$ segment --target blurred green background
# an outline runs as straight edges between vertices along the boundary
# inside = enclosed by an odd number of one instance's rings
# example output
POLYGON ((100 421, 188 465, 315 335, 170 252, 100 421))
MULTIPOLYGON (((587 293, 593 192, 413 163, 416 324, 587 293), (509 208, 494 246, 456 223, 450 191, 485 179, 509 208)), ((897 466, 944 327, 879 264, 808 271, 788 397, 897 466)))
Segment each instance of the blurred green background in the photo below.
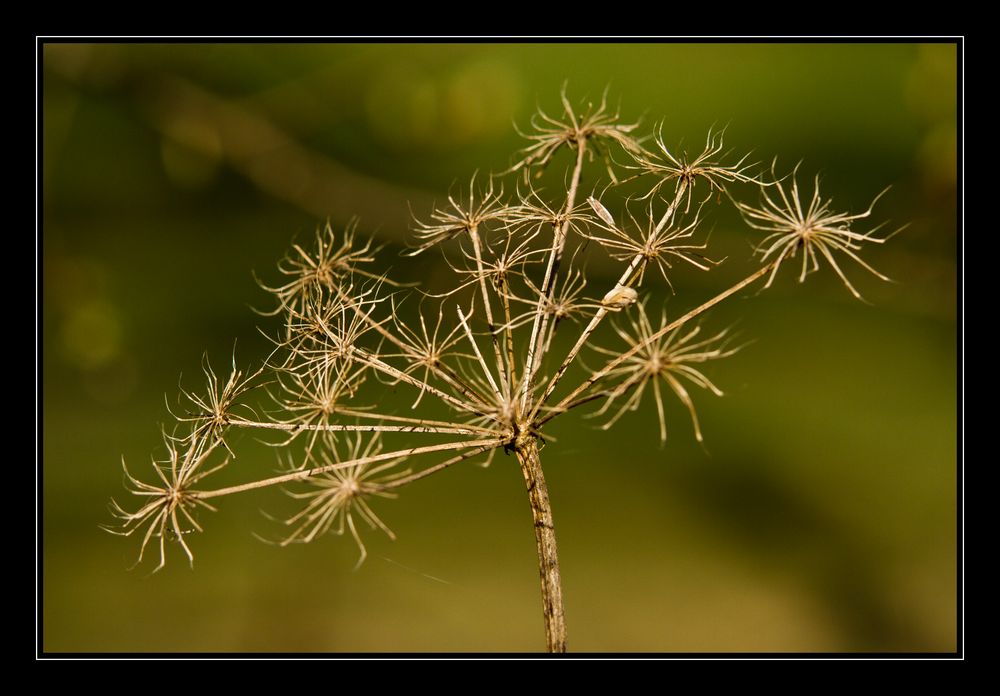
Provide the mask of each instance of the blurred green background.
MULTIPOLYGON (((521 477, 512 459, 498 458, 490 469, 464 465, 407 488, 399 499, 376 506, 399 540, 365 534, 370 558, 356 573, 353 542, 333 536, 283 550, 253 537, 274 537, 274 525, 261 515, 277 498, 250 494, 227 499, 191 542, 197 558, 192 572, 174 548, 167 569, 150 576, 151 565, 130 570, 138 543, 101 532, 111 495, 123 500, 120 458, 145 472, 182 372, 193 387, 204 350, 223 367, 236 340, 240 363, 259 361, 268 349, 251 306, 266 306, 252 272, 267 278, 293 238, 305 238, 328 217, 336 226, 359 214, 362 229, 389 243, 388 256, 404 275, 444 271, 398 258, 413 210, 420 214, 473 171, 503 170, 522 143, 511 124, 525 125, 537 104, 555 112, 564 80, 574 101, 608 91, 627 119, 643 118, 646 132, 662 119, 667 142, 700 145, 709 126, 728 126, 727 145, 786 170, 800 160, 806 180, 818 171, 836 209, 858 211, 890 184, 872 219, 911 226, 865 258, 896 281, 884 284, 856 267, 847 270, 870 304, 856 302, 826 267, 800 286, 789 269, 769 292, 732 302, 711 316, 715 325, 735 322, 750 346, 710 371, 727 398, 696 397, 707 446, 698 447, 682 406, 669 406, 670 440, 660 449, 651 402, 606 434, 585 420, 562 419, 543 453, 559 538, 571 649, 581 651, 950 651, 956 648, 956 49, 954 45, 97 45, 47 44, 43 50, 43 649, 50 651, 531 651, 544 646, 533 535, 521 477)), ((720 217, 713 234, 734 251, 718 272, 680 276, 671 312, 745 274, 752 238, 737 219, 720 217)), ((262 476, 275 467, 274 452, 245 436, 237 441, 236 478, 262 476)))

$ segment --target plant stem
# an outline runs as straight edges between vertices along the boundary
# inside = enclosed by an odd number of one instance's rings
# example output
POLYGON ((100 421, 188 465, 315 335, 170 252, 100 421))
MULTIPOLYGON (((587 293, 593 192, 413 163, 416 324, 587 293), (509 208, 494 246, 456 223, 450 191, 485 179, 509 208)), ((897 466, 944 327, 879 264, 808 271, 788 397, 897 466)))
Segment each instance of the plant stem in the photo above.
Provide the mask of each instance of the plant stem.
POLYGON ((290 432, 305 432, 309 431, 328 432, 360 432, 364 433, 389 432, 474 435, 491 434, 503 435, 498 431, 492 431, 485 428, 453 426, 448 427, 432 426, 405 425, 365 424, 308 423, 264 422, 253 421, 240 418, 230 418, 228 425, 236 427, 276 430, 290 432))
POLYGON ((672 217, 679 203, 687 189, 688 183, 686 179, 681 179, 676 191, 674 199, 659 221, 654 231, 654 234, 659 234, 672 217))
MULTIPOLYGON (((533 421, 554 390, 557 384, 574 360, 589 337, 608 313, 608 309, 601 305, 575 344, 550 380, 541 398, 538 399, 528 420, 533 421)), ((636 254, 614 287, 626 287, 631 285, 633 275, 643 260, 643 254, 636 254)))
POLYGON ((505 278, 501 277, 498 281, 498 294, 501 296, 504 310, 505 322, 504 329, 505 337, 504 341, 507 355, 507 367, 511 393, 517 389, 515 365, 515 353, 513 339, 513 332, 511 324, 510 301, 505 278))
POLYGON ((575 200, 584 162, 586 147, 586 138, 580 138, 577 143, 577 157, 564 210, 564 220, 555 226, 552 245, 548 259, 547 266, 536 308, 529 345, 522 389, 522 401, 527 404, 535 373, 539 367, 535 364, 537 347, 536 343, 540 340, 539 324, 541 323, 541 335, 544 335, 548 317, 544 310, 546 299, 551 300, 554 291, 555 277, 559 269, 559 265, 566 236, 566 228, 569 216, 575 205, 575 200))
POLYGON ((504 394, 509 396, 509 385, 493 318, 491 305, 486 283, 486 276, 482 259, 481 243, 476 225, 469 228, 469 233, 472 240, 476 259, 479 282, 489 331, 495 354, 500 381, 504 384, 504 394))
POLYGON ((538 453, 537 442, 531 438, 527 443, 518 446, 516 452, 526 484, 531 507, 536 539, 546 637, 547 651, 555 653, 566 652, 566 632, 559 562, 551 508, 546 485, 538 453))
POLYGON ((485 361, 472 333, 467 321, 467 317, 463 313, 460 306, 456 306, 459 319, 462 327, 479 363, 483 370, 484 375, 497 396, 498 402, 502 402, 504 398, 491 373, 489 367, 485 361))
POLYGON ((497 443, 492 443, 475 448, 418 472, 401 477, 385 483, 374 484, 370 484, 371 489, 375 491, 388 491, 408 484, 421 479, 445 469, 457 463, 478 455, 491 449, 498 447, 497 443))
POLYGON ((304 480, 334 470, 423 454, 469 448, 495 447, 503 443, 498 439, 482 439, 446 443, 428 446, 411 448, 330 464, 296 471, 262 480, 241 484, 219 489, 203 491, 191 491, 190 496, 203 500, 295 481, 304 480))

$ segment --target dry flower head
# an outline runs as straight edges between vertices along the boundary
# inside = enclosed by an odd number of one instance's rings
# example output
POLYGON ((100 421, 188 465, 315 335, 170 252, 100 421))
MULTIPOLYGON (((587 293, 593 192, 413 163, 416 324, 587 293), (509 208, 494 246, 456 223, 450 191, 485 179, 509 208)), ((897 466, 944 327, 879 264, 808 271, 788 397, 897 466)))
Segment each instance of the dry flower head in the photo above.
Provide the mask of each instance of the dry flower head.
POLYGON ((132 513, 114 503, 118 534, 141 536, 140 559, 151 543, 159 548, 159 570, 166 561, 166 541, 173 538, 193 560, 185 535, 201 528, 196 513, 214 509, 212 498, 283 486, 302 508, 284 520, 284 543, 312 541, 328 532, 350 534, 365 559, 360 523, 394 537, 372 503, 395 496, 404 487, 466 461, 491 462, 498 453, 515 454, 528 487, 538 546, 550 650, 560 647, 561 599, 553 525, 538 451, 553 439, 550 422, 582 407, 591 407, 604 430, 640 407, 651 393, 659 439, 666 441, 668 428, 664 397, 674 397, 688 410, 697 441, 703 440, 692 390, 723 395, 709 376, 712 362, 735 353, 726 328, 704 329, 708 310, 765 278, 769 287, 782 264, 801 253, 800 280, 825 260, 853 294, 860 297, 835 258, 842 255, 884 280, 859 254, 866 242, 881 244, 888 238, 850 228, 872 213, 837 214, 816 186, 809 204, 803 205, 795 178, 764 183, 742 157, 733 161, 723 149, 722 131, 710 131, 701 154, 691 158, 666 148, 662 125, 647 149, 636 135, 638 124, 624 122, 602 101, 577 109, 563 90, 560 117, 537 112, 527 146, 504 176, 471 177, 468 189, 415 223, 413 256, 440 249, 454 273, 453 285, 434 293, 398 283, 376 267, 379 249, 358 239, 356 221, 341 231, 327 223, 309 244, 296 244, 278 267, 279 282, 261 285, 273 296, 282 325, 269 329, 276 348, 259 369, 246 373, 235 366, 224 383, 205 361, 206 393, 183 392, 185 407, 176 416, 179 430, 166 438, 168 458, 153 464, 154 484, 125 473, 138 507, 132 513), (718 264, 702 234, 704 198, 691 202, 697 188, 734 204, 752 229, 765 232, 747 276, 699 305, 668 315, 650 308, 670 289, 672 307, 685 302, 682 272, 711 273, 718 264), (227 435, 233 427, 259 432, 293 463, 271 477, 248 472, 246 483, 208 489, 204 480, 232 455, 227 435), (534 173, 559 161, 566 165, 566 187, 544 190, 522 182, 504 188, 504 177, 534 173), (648 182, 649 192, 637 206, 620 184, 637 177, 648 182), (247 391, 264 384, 272 404, 259 410, 250 407, 247 391), (617 267, 611 279, 590 272, 588 260, 598 255, 617 267), (388 387, 401 392, 405 407, 384 398, 388 387), (747 190, 759 192, 760 205, 740 202, 747 190), (608 172, 592 165, 599 154, 608 172), (584 176, 592 195, 581 193, 584 176))

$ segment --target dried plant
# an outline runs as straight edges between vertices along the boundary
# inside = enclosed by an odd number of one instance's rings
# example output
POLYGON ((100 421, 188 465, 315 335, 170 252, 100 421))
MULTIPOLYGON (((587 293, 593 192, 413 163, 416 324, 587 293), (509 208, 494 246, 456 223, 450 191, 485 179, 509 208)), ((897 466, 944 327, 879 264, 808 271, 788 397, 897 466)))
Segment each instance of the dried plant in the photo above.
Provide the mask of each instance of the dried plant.
POLYGON ((604 102, 578 110, 563 93, 560 117, 538 113, 516 164, 499 177, 473 175, 468 188, 415 224, 414 257, 441 247, 454 272, 454 283, 442 292, 400 285, 373 270, 379 250, 357 238, 354 223, 341 233, 326 224, 310 245, 293 245, 273 284, 262 282, 283 321, 273 332, 275 349, 263 367, 248 375, 234 366, 225 384, 205 361, 206 390, 183 393, 176 432, 166 437, 167 458, 152 464, 157 481, 150 485, 126 472, 129 491, 138 498, 135 513, 112 504, 120 523, 113 532, 140 538, 140 561, 152 545, 164 565, 168 540, 176 541, 191 561, 190 532, 202 530, 197 517, 219 498, 247 491, 281 486, 302 508, 283 521, 283 544, 310 541, 327 532, 350 533, 364 558, 363 526, 394 536, 378 515, 378 506, 403 487, 471 459, 490 461, 499 452, 515 455, 525 479, 537 544, 547 650, 565 651, 566 631, 554 523, 540 455, 550 421, 587 405, 605 430, 652 397, 661 441, 668 437, 664 397, 676 397, 690 413, 695 438, 703 440, 691 389, 722 395, 708 376, 710 362, 736 352, 726 328, 702 331, 703 313, 766 277, 769 288, 784 262, 801 254, 800 281, 825 259, 853 295, 861 297, 836 260, 845 256, 877 277, 886 278, 858 256, 863 244, 887 239, 850 227, 872 213, 834 213, 817 188, 804 206, 793 172, 790 185, 773 171, 766 177, 743 157, 726 155, 721 132, 709 132, 703 152, 692 158, 668 149, 661 126, 647 148, 604 102), (676 318, 650 310, 649 284, 676 292, 675 264, 708 273, 721 262, 710 257, 701 222, 707 198, 732 202, 752 229, 767 233, 755 248, 760 259, 745 278, 676 318), (286 464, 280 474, 222 488, 207 487, 206 478, 235 455, 227 438, 234 428, 271 432, 286 464), (591 296, 585 258, 601 253, 620 266, 618 278, 591 296), (564 186, 550 192, 535 187, 531 175, 563 159, 567 164, 564 186), (390 412, 377 397, 386 384, 411 392, 412 415, 390 412), (260 386, 276 405, 260 415, 245 404, 247 390, 260 386), (441 403, 450 415, 439 420, 420 417, 428 399, 441 403), (570 333, 571 348, 557 353, 556 333, 570 333), (627 182, 641 183, 641 199, 629 202, 627 182), (749 191, 761 197, 758 205, 738 201, 749 191), (587 168, 599 155, 604 167, 587 168), (590 197, 580 190, 587 175, 590 197))

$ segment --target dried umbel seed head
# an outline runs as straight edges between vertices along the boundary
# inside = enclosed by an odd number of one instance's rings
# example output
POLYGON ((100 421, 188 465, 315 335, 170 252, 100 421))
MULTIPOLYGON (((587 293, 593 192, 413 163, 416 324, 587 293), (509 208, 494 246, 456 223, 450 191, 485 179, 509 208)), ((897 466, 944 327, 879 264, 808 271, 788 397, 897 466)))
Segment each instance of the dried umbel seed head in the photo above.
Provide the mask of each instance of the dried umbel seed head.
MULTIPOLYGON (((618 113, 608 110, 606 92, 597 106, 589 104, 582 111, 574 107, 569 100, 564 87, 561 97, 563 113, 561 118, 551 117, 540 109, 532 120, 533 132, 521 134, 532 143, 522 151, 522 156, 509 171, 523 171, 526 178, 533 168, 537 174, 546 167, 558 151, 565 147, 582 152, 587 151, 579 144, 592 141, 591 155, 606 145, 616 144, 628 152, 637 153, 643 151, 639 141, 632 135, 639 123, 622 123, 618 113)), ((609 166, 609 176, 615 177, 609 166)))
MULTIPOLYGON (((727 330, 710 337, 695 340, 701 333, 701 327, 690 328, 679 327, 667 332, 661 332, 669 323, 664 310, 655 329, 646 312, 645 303, 640 303, 634 318, 629 318, 627 324, 616 327, 616 333, 634 352, 607 374, 609 378, 622 380, 608 393, 604 404, 596 415, 612 412, 612 417, 601 427, 607 429, 614 425, 626 412, 637 410, 647 386, 651 384, 658 417, 661 443, 667 440, 667 430, 660 384, 661 380, 673 392, 689 411, 697 440, 701 442, 703 438, 692 399, 684 385, 685 381, 720 396, 724 394, 695 366, 735 354, 736 349, 727 346, 727 330)), ((604 355, 617 356, 621 351, 593 346, 594 350, 604 355)))
POLYGON ((378 278, 362 267, 375 261, 378 250, 373 249, 371 239, 362 244, 356 241, 355 234, 358 222, 354 219, 343 232, 336 231, 329 222, 317 232, 311 249, 307 250, 305 245, 293 244, 291 252, 278 264, 278 271, 284 278, 284 284, 273 286, 261 285, 278 299, 278 307, 267 314, 274 315, 286 310, 294 311, 303 309, 304 304, 322 298, 325 292, 356 276, 371 278, 378 278))
POLYGON ((646 197, 651 197, 659 194, 663 188, 673 184, 676 201, 685 200, 685 211, 690 210, 691 198, 699 181, 705 182, 707 190, 705 201, 715 193, 721 193, 726 190, 726 185, 733 183, 763 183, 751 172, 757 163, 746 164, 749 154, 730 164, 724 164, 722 160, 729 159, 724 151, 723 139, 724 131, 709 131, 702 153, 690 159, 685 151, 677 156, 665 145, 663 134, 663 124, 661 124, 654 139, 656 147, 652 152, 640 151, 633 153, 635 164, 632 168, 639 171, 638 176, 648 175, 653 182, 646 197))
POLYGON ((815 180, 813 194, 807 206, 803 206, 796 177, 798 166, 791 176, 790 190, 786 191, 784 183, 777 178, 770 189, 761 187, 762 206, 756 207, 737 201, 737 206, 750 227, 768 234, 756 247, 756 251, 764 261, 770 261, 773 267, 765 287, 770 287, 781 265, 801 253, 801 268, 798 281, 803 282, 808 274, 819 269, 819 256, 823 257, 851 293, 858 299, 863 298, 847 278, 835 257, 842 254, 881 280, 890 279, 873 268, 857 254, 865 243, 882 244, 904 228, 899 229, 885 237, 875 236, 884 223, 866 232, 859 232, 851 229, 852 222, 869 218, 876 203, 889 189, 882 190, 865 211, 857 214, 835 213, 830 210, 831 201, 822 199, 819 192, 819 176, 815 180))
POLYGON ((341 536, 348 529, 358 547, 360 555, 357 565, 361 566, 367 554, 355 521, 355 515, 372 529, 380 529, 392 540, 395 536, 374 511, 368 501, 373 498, 395 498, 389 487, 394 482, 408 475, 411 471, 398 468, 406 457, 399 457, 385 461, 377 461, 382 449, 380 433, 367 436, 356 432, 344 445, 330 432, 322 435, 323 445, 316 454, 311 453, 298 469, 323 468, 325 473, 303 479, 298 488, 287 491, 290 497, 305 502, 301 510, 282 522, 293 530, 280 542, 282 546, 294 543, 307 543, 330 531, 341 536))
POLYGON ((406 255, 415 256, 442 243, 464 234, 469 235, 475 234, 480 227, 489 222, 497 220, 503 220, 508 213, 508 209, 503 200, 503 189, 494 187, 494 179, 490 176, 482 191, 477 191, 475 174, 470 184, 467 197, 449 195, 448 199, 449 205, 435 210, 431 213, 431 222, 416 222, 415 236, 420 243, 406 255))
POLYGON ((559 118, 539 112, 527 146, 504 177, 472 177, 467 191, 453 197, 416 224, 410 256, 440 251, 454 275, 450 285, 433 295, 377 272, 379 248, 357 239, 355 222, 342 231, 326 224, 309 243, 296 244, 278 267, 279 281, 263 287, 272 294, 281 325, 269 328, 275 348, 262 367, 249 373, 234 366, 227 382, 220 380, 205 360, 206 392, 185 392, 177 430, 167 438, 168 458, 154 463, 154 484, 125 474, 137 511, 112 506, 120 523, 115 533, 141 536, 140 558, 150 544, 159 546, 162 568, 168 538, 193 557, 184 535, 201 529, 196 516, 224 496, 282 486, 303 508, 283 520, 282 544, 316 540, 328 533, 350 532, 365 559, 364 525, 395 538, 372 504, 378 498, 393 497, 404 487, 466 461, 488 464, 498 452, 515 456, 527 486, 539 559, 549 650, 565 650, 565 630, 553 519, 539 453, 551 421, 588 406, 605 430, 652 399, 662 442, 669 431, 664 396, 674 396, 688 409, 696 440, 703 440, 692 387, 721 396, 722 391, 708 376, 713 361, 736 353, 726 329, 702 330, 708 310, 760 282, 767 288, 784 262, 802 253, 801 279, 824 259, 857 297, 835 258, 842 254, 882 279, 859 255, 865 243, 887 240, 850 227, 870 214, 836 214, 815 188, 811 202, 803 207, 795 179, 763 183, 746 162, 723 153, 721 133, 710 132, 703 151, 692 159, 667 148, 662 126, 646 149, 634 123, 625 123, 602 102, 577 109, 563 92, 559 118), (734 204, 752 228, 767 232, 743 279, 696 306, 686 297, 681 269, 710 273, 718 264, 700 231, 713 210, 695 190, 734 204), (204 480, 232 454, 228 436, 233 428, 255 430, 284 455, 285 469, 271 477, 249 472, 245 483, 209 489, 204 480), (547 190, 511 180, 559 163, 565 164, 565 186, 547 190), (688 304, 669 319, 664 311, 655 322, 646 309, 670 290, 672 306, 688 304), (254 410, 245 400, 254 386, 265 386, 274 405, 254 410), (640 203, 630 200, 624 181, 638 178, 650 187, 640 203), (594 257, 615 269, 611 279, 592 273, 594 257), (747 188, 762 199, 759 207, 738 201, 747 188), (401 407, 385 397, 388 390, 402 395, 401 407), (585 176, 591 195, 580 192, 585 176))
POLYGON ((141 537, 140 550, 136 565, 142 562, 146 549, 152 541, 159 549, 159 562, 154 571, 162 569, 166 562, 166 540, 171 536, 180 546, 193 566, 193 553, 183 537, 192 531, 203 531, 196 519, 199 509, 216 511, 215 507, 201 499, 199 492, 193 488, 199 481, 226 465, 226 461, 213 468, 207 468, 205 464, 222 440, 216 439, 210 441, 202 434, 183 439, 178 448, 175 438, 164 436, 168 455, 165 461, 153 461, 153 469, 160 483, 148 484, 134 477, 129 471, 123 458, 122 465, 127 483, 126 489, 144 503, 134 512, 128 512, 112 499, 111 510, 119 525, 104 527, 109 532, 124 536, 136 534, 141 537))

